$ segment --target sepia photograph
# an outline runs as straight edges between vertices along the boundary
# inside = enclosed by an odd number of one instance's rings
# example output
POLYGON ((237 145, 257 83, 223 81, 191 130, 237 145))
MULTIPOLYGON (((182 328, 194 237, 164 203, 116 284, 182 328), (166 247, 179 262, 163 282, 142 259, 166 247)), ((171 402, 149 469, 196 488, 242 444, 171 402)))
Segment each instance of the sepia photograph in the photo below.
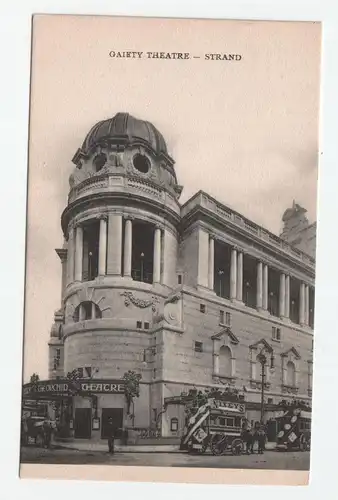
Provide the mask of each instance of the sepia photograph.
POLYGON ((321 48, 321 22, 246 21, 55 15, 34 15, 32 25, 26 264, 20 459, 22 477, 47 477, 52 466, 152 467, 151 481, 156 481, 156 468, 195 468, 197 481, 200 469, 287 471, 303 472, 305 485, 310 471, 314 337, 321 48))

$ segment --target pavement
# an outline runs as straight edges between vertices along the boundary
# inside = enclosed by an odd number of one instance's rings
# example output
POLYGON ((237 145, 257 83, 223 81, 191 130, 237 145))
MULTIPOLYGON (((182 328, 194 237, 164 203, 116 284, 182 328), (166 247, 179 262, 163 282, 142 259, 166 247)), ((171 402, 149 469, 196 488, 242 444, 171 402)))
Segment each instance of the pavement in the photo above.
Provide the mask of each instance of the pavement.
POLYGON ((113 456, 106 451, 94 451, 59 448, 44 449, 33 446, 27 446, 21 448, 21 463, 60 464, 91 464, 134 466, 179 467, 208 468, 262 469, 289 470, 309 470, 310 464, 310 453, 297 451, 291 452, 278 452, 274 450, 268 450, 262 455, 257 454, 236 456, 229 455, 219 456, 214 456, 209 453, 202 455, 192 455, 182 452, 171 453, 145 452, 141 453, 131 452, 116 452, 113 456))
MULTIPOLYGON (((184 451, 179 450, 179 445, 175 444, 175 445, 170 444, 166 445, 140 445, 142 444, 134 445, 121 445, 115 444, 115 452, 130 453, 187 453, 184 451)), ((108 448, 107 441, 103 441, 94 442, 86 440, 76 440, 71 442, 54 442, 53 445, 58 448, 63 447, 61 448, 83 451, 95 452, 97 451, 106 452, 108 448)), ((268 442, 266 445, 266 450, 274 450, 276 446, 276 442, 268 442)))

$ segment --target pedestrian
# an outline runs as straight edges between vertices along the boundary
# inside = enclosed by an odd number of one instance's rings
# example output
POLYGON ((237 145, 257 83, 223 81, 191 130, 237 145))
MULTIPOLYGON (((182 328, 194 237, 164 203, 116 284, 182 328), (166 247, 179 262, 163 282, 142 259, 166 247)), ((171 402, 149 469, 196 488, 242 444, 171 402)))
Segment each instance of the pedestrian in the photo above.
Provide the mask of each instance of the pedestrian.
POLYGON ((254 446, 257 439, 257 435, 255 429, 253 428, 251 428, 249 432, 250 435, 249 440, 249 453, 253 454, 254 452, 254 446))
POLYGON ((245 446, 245 450, 246 454, 250 454, 251 440, 250 427, 248 422, 244 422, 242 428, 242 439, 245 446))
POLYGON ((110 435, 110 437, 108 439, 108 449, 110 454, 114 454, 115 452, 115 429, 112 429, 110 435))
POLYGON ((260 454, 264 454, 266 435, 265 430, 263 425, 261 427, 258 432, 258 453, 260 454))
POLYGON ((43 429, 44 447, 46 448, 50 448, 52 431, 50 423, 46 420, 45 420, 43 424, 43 429))

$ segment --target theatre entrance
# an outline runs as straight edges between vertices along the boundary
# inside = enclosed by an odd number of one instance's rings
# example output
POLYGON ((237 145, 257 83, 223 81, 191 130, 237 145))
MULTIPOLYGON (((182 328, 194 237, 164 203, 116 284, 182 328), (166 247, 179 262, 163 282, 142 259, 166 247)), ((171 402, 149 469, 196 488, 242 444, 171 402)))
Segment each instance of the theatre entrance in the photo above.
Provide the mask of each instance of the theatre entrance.
POLYGON ((112 432, 118 429, 122 429, 123 425, 123 408, 102 408, 102 418, 101 439, 107 439, 112 436, 112 432))
POLYGON ((92 411, 91 408, 77 408, 75 411, 75 417, 74 436, 75 438, 90 439, 91 437, 91 415, 92 411))

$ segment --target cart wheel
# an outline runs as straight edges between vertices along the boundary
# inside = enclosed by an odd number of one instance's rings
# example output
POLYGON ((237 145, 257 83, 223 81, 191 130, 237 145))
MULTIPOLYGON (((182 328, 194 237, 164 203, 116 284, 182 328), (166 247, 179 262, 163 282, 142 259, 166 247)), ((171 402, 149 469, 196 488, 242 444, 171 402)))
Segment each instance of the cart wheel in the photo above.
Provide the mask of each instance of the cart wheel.
POLYGON ((226 438, 225 436, 217 434, 216 434, 212 437, 211 441, 210 446, 212 454, 216 456, 219 456, 225 453, 227 447, 226 438))
POLYGON ((237 438, 235 439, 234 439, 231 445, 231 450, 233 455, 241 455, 243 448, 243 442, 241 439, 237 438))

